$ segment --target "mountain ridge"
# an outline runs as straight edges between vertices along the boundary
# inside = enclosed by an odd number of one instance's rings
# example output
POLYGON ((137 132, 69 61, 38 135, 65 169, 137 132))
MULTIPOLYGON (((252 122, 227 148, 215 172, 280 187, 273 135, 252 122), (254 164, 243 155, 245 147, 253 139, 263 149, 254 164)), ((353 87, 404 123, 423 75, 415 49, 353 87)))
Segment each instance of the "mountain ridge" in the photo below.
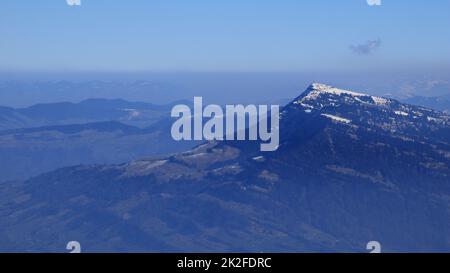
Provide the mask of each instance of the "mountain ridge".
POLYGON ((450 178, 450 152, 447 117, 441 113, 393 101, 386 106, 379 107, 373 99, 358 95, 356 100, 354 96, 334 90, 299 102, 299 97, 282 109, 280 125, 280 148, 274 153, 261 153, 253 141, 208 142, 186 152, 158 158, 135 160, 124 164, 69 167, 35 177, 17 186, 9 186, 1 190, 0 195, 16 201, 2 201, 0 238, 25 238, 3 244, 6 250, 26 247, 32 251, 41 250, 60 251, 59 246, 75 238, 81 242, 87 251, 178 251, 327 252, 364 252, 366 243, 373 240, 379 241, 385 251, 414 252, 421 251, 450 251, 450 178), (343 122, 330 116, 344 118, 351 122, 343 122), (437 122, 427 117, 443 119, 437 122), (404 111, 408 116, 395 112, 404 111))
POLYGON ((148 126, 166 116, 174 105, 186 101, 177 101, 163 105, 158 105, 150 103, 138 102, 132 102, 121 99, 103 99, 91 98, 75 103, 70 102, 48 103, 37 104, 24 108, 0 107, 0 129, 2 130, 57 125, 66 125, 78 123, 98 122, 102 122, 114 120, 136 126, 143 127, 148 126))

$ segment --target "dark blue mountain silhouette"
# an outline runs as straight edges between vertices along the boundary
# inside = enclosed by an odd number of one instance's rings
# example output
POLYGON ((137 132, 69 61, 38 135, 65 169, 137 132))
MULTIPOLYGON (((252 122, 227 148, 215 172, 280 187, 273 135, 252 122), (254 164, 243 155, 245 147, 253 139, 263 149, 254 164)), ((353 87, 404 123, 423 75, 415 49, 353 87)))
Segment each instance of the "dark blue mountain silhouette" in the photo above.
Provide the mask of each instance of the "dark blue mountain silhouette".
POLYGON ((366 243, 373 240, 381 242, 383 251, 416 252, 450 251, 450 178, 449 116, 443 113, 387 99, 335 88, 321 84, 313 84, 300 96, 284 107, 280 119, 280 148, 274 153, 261 153, 256 142, 207 142, 187 152, 115 165, 78 166, 60 169, 22 182, 3 183, 0 192, 0 248, 4 251, 65 251, 64 246, 68 241, 78 240, 86 251, 216 251, 293 252, 297 251, 344 252, 365 252, 366 243))

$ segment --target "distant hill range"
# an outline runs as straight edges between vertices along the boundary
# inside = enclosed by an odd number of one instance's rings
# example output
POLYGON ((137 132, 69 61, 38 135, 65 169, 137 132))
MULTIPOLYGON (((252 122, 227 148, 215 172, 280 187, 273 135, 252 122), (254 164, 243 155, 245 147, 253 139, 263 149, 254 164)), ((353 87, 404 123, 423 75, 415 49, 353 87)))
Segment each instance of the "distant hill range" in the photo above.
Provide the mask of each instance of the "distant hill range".
MULTIPOLYGON (((156 105, 138 102, 128 102, 123 100, 91 99, 76 103, 65 103, 43 104, 36 105, 26 108, 17 109, 4 107, 0 108, 0 164, 1 181, 19 179, 23 179, 62 167, 81 164, 110 164, 124 162, 141 157, 183 151, 194 146, 196 142, 179 142, 173 141, 170 135, 171 120, 169 115, 173 104, 163 105, 156 105)), ((173 102, 177 103, 191 103, 189 102, 173 102)))
POLYGON ((445 113, 407 104, 394 100, 336 88, 315 83, 282 109, 280 124, 280 148, 274 153, 261 153, 257 142, 207 142, 187 152, 115 165, 88 165, 64 168, 21 182, 3 183, 0 189, 0 251, 49 251, 64 252, 67 241, 78 240, 86 252, 105 251, 129 252, 134 251, 179 251, 326 252, 366 252, 366 243, 375 240, 381 243, 382 251, 417 252, 450 251, 450 117, 445 113))
POLYGON ((60 103, 38 104, 25 108, 20 108, 0 107, 0 130, 46 126, 51 125, 59 125, 76 124, 107 121, 117 121, 128 124, 141 127, 148 126, 162 118, 170 117, 170 111, 173 105, 180 103, 190 103, 185 101, 176 102, 165 105, 158 105, 140 102, 130 102, 119 99, 90 99, 77 103, 64 102, 60 103))
POLYGON ((441 111, 448 113, 450 113, 450 95, 443 95, 445 96, 433 97, 426 97, 416 96, 408 98, 404 100, 403 101, 410 104, 419 105, 433 109, 441 111))

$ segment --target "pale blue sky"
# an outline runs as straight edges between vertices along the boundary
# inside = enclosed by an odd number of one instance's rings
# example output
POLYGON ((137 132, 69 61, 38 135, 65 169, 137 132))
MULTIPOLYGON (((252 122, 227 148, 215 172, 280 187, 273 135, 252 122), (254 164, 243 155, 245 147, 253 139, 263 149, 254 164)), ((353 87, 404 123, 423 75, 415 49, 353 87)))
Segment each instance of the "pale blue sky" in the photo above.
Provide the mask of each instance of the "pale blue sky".
POLYGON ((450 62, 450 0, 382 0, 382 6, 375 7, 367 5, 366 0, 303 0, 126 0, 82 0, 81 7, 69 7, 64 0, 2 0, 0 4, 0 70, 7 71, 23 70, 36 71, 70 70, 93 71, 278 71, 345 71, 383 69, 405 70, 420 67, 434 68, 447 67, 450 62), (368 54, 357 54, 349 48, 377 40, 381 43, 368 54))

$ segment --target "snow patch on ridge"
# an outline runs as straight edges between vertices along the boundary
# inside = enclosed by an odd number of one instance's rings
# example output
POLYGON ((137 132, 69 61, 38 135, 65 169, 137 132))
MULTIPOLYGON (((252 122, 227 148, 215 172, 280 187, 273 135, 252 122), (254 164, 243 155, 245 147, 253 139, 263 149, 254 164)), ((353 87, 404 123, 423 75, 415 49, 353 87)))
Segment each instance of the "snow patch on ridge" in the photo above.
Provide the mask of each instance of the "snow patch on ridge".
POLYGON ((321 114, 321 115, 326 117, 334 121, 347 124, 351 123, 351 120, 344 118, 336 116, 329 114, 321 114))
POLYGON ((397 115, 404 116, 409 116, 409 114, 405 112, 401 111, 395 111, 393 112, 397 115))
POLYGON ((376 103, 374 104, 382 106, 388 105, 389 101, 388 99, 380 97, 375 96, 371 96, 372 100, 376 103))

